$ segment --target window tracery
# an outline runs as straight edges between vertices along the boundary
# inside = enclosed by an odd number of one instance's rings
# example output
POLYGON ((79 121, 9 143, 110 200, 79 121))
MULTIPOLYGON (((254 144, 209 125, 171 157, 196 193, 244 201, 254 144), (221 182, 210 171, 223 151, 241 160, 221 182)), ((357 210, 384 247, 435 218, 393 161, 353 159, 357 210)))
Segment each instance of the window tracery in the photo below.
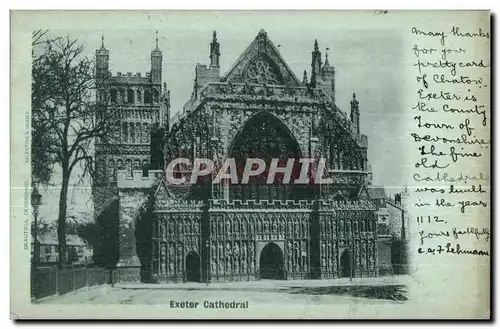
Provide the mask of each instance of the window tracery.
POLYGON ((278 76, 273 68, 268 61, 261 58, 252 63, 247 70, 246 74, 246 78, 249 83, 260 84, 264 84, 275 85, 280 84, 280 80, 278 76))

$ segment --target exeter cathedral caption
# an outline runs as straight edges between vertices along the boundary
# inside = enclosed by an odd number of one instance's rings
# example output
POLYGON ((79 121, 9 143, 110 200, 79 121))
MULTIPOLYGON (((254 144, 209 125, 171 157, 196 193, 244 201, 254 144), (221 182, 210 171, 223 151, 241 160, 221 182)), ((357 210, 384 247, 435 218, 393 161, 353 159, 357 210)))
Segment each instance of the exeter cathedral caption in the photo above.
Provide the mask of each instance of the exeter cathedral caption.
POLYGON ((175 116, 170 117, 170 92, 162 81, 162 54, 156 41, 156 48, 151 51, 151 70, 144 76, 132 73, 111 75, 109 69, 109 52, 104 43, 96 52, 96 84, 100 93, 110 97, 98 97, 97 102, 104 100, 120 112, 113 134, 113 143, 96 143, 96 167, 103 178, 93 185, 96 220, 113 232, 117 242, 106 247, 117 251, 110 261, 116 266, 119 282, 205 282, 270 279, 308 279, 371 276, 380 274, 377 226, 381 211, 376 194, 370 192, 370 171, 367 156, 367 136, 361 134, 359 125, 360 113, 359 103, 354 93, 350 105, 350 116, 345 115, 335 104, 335 69, 328 61, 327 53, 324 62, 316 40, 313 47, 310 73, 304 72, 302 82, 292 72, 265 31, 261 30, 225 75, 221 76, 219 64, 221 56, 220 45, 215 31, 210 46, 210 65, 196 64, 192 96, 175 116), (243 164, 247 158, 261 158, 268 162, 273 158, 326 158, 326 175, 333 183, 320 185, 267 184, 257 178, 249 184, 210 183, 173 185, 166 182, 164 168, 172 159, 179 158, 210 158, 218 166, 230 157, 243 164))

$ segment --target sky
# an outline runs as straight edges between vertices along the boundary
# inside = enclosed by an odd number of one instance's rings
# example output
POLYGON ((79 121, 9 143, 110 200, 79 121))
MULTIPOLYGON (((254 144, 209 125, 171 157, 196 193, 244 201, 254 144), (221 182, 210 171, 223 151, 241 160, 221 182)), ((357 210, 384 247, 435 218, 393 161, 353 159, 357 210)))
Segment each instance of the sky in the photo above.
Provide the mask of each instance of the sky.
MULTIPOLYGON (((402 107, 403 41, 400 32, 392 30, 347 29, 339 30, 308 28, 307 24, 294 29, 277 28, 275 23, 270 30, 263 26, 243 29, 222 24, 216 28, 221 53, 220 62, 222 77, 256 36, 261 28, 266 30, 268 37, 279 49, 281 55, 301 82, 304 69, 310 77, 311 53, 316 38, 324 61, 325 57, 325 49, 329 48, 329 63, 336 69, 336 102, 338 107, 346 113, 350 111, 349 103, 354 91, 359 102, 361 116, 360 121, 361 133, 368 136, 368 158, 373 170, 373 185, 382 185, 388 187, 403 187, 405 174, 402 158, 405 133, 402 122, 404 111, 402 107)), ((158 30, 160 49, 163 53, 163 80, 171 91, 171 116, 180 110, 191 95, 196 63, 209 64, 209 45, 212 39, 213 29, 195 29, 177 28, 179 29, 158 30)), ((101 46, 101 36, 104 36, 105 47, 110 51, 110 69, 112 73, 140 72, 144 75, 150 68, 150 53, 155 47, 155 30, 51 30, 50 34, 78 39, 85 47, 85 55, 94 56, 95 50, 101 46)), ((45 194, 45 217, 52 217, 57 213, 57 202, 48 201, 58 197, 58 189, 49 189, 45 194)), ((90 186, 81 186, 70 192, 70 204, 73 199, 77 204, 87 197, 90 186)), ((81 211, 77 205, 75 212, 81 211)))

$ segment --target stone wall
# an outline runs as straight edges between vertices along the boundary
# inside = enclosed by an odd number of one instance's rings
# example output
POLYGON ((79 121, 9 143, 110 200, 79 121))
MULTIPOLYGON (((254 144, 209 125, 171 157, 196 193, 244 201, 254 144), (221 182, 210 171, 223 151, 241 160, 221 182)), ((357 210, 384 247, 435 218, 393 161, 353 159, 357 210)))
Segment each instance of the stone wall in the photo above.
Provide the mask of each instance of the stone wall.
POLYGON ((120 190, 119 195, 119 223, 118 227, 119 233, 119 250, 120 258, 117 265, 119 281, 122 282, 140 282, 140 269, 141 265, 137 254, 135 230, 136 224, 136 217, 138 216, 139 208, 145 197, 144 192, 140 190, 120 190))
POLYGON ((402 236, 404 216, 404 211, 399 207, 393 205, 389 202, 386 203, 387 210, 389 214, 389 219, 388 223, 389 229, 390 234, 395 236, 398 238, 404 238, 406 237, 402 236))
POLYGON ((390 238, 386 237, 379 237, 377 241, 378 251, 378 273, 380 276, 387 275, 392 275, 393 273, 391 250, 390 238))

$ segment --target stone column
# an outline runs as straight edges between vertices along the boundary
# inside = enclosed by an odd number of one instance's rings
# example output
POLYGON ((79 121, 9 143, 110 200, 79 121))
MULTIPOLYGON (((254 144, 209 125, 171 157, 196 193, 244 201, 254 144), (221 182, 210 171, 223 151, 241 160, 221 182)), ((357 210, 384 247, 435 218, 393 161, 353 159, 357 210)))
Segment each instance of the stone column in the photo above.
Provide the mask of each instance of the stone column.
POLYGON ((141 277, 140 272, 141 264, 137 255, 135 231, 135 217, 137 213, 137 209, 141 203, 143 194, 138 191, 126 191, 120 191, 119 210, 119 221, 118 225, 119 237, 119 260, 117 264, 117 278, 118 282, 141 282, 141 277))
POLYGON ((320 208, 319 201, 315 200, 312 210, 310 214, 310 227, 309 231, 310 237, 310 266, 309 264, 310 278, 313 279, 317 279, 321 278, 321 263, 320 242, 320 234, 321 236, 319 221, 320 223, 320 208))
POLYGON ((159 225, 160 229, 160 233, 158 237, 158 238, 160 245, 159 264, 160 262, 160 276, 165 276, 166 274, 166 246, 165 229, 166 229, 162 221, 159 225))
POLYGON ((211 233, 209 208, 208 199, 206 199, 203 204, 201 217, 200 221, 201 227, 201 231, 199 236, 200 242, 200 250, 199 255, 201 258, 201 270, 202 272, 200 277, 201 281, 206 283, 210 282, 211 258, 210 252, 211 240, 211 233))

